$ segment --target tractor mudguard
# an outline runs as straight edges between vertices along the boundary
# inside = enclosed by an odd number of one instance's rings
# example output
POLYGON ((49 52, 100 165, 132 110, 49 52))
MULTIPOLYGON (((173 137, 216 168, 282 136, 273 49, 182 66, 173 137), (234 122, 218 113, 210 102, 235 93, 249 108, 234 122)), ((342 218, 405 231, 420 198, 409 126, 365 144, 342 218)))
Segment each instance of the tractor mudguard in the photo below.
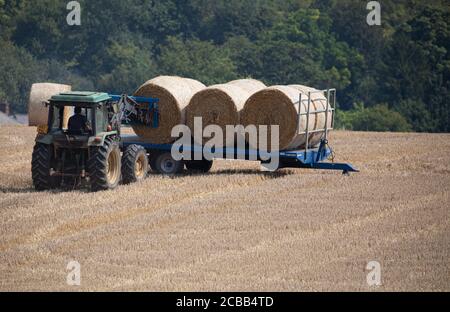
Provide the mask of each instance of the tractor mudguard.
POLYGON ((38 134, 36 137, 35 141, 36 143, 40 143, 48 145, 51 145, 53 142, 53 136, 49 134, 38 134))
POLYGON ((88 142, 88 146, 103 146, 106 139, 107 138, 114 135, 116 135, 119 133, 116 131, 112 131, 108 132, 103 132, 99 133, 95 136, 89 138, 88 142))

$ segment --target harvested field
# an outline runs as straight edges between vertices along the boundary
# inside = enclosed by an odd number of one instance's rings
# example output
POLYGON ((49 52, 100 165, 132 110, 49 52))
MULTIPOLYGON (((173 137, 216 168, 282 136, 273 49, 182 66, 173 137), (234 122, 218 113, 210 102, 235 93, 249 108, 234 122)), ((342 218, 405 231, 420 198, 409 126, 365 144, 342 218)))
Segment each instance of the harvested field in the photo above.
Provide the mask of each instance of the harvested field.
POLYGON ((81 190, 70 192, 34 192, 31 184, 30 163, 35 129, 21 126, 2 126, 0 132, 0 290, 66 290, 231 291, 326 291, 338 290, 429 291, 450 290, 450 134, 415 134, 334 132, 330 141, 335 150, 338 161, 350 161, 362 171, 347 177, 335 172, 290 169, 274 173, 261 173, 257 163, 216 161, 211 174, 165 178, 154 175, 142 183, 120 187, 114 191, 91 193, 81 190), (66 285, 67 263, 76 259, 81 265, 81 287, 70 287, 66 285), (382 287, 369 287, 366 282, 368 261, 378 261, 381 265, 382 287))

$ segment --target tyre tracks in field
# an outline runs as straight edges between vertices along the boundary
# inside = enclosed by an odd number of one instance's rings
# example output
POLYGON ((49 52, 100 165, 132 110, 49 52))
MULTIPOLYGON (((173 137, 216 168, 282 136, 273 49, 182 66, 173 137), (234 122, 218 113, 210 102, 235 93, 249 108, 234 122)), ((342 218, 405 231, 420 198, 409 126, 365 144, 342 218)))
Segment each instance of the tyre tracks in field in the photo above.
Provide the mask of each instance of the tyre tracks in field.
MULTIPOLYGON (((133 225, 127 229, 125 235, 130 236, 144 234, 148 234, 148 232, 157 229, 162 229, 167 228, 174 224, 188 220, 194 219, 203 212, 195 209, 188 212, 183 209, 191 202, 224 194, 239 189, 256 186, 267 182, 274 179, 282 178, 289 174, 278 174, 274 176, 261 173, 248 176, 249 179, 245 181, 245 185, 237 185, 236 181, 230 181, 225 185, 221 185, 210 190, 201 192, 180 198, 167 202, 159 203, 155 205, 144 207, 128 212, 126 216, 114 218, 116 222, 129 222, 138 217, 145 214, 160 211, 164 209, 171 212, 182 212, 171 215, 163 214, 149 224, 142 225, 137 227, 133 225), (176 211, 171 210, 172 207, 176 207, 176 211), (254 178, 256 175, 257 179, 254 178)), ((71 242, 71 246, 61 246, 58 250, 59 254, 65 253, 69 249, 80 248, 86 243, 82 239, 75 242, 71 242)), ((101 245, 116 238, 116 235, 107 234, 109 235, 96 235, 95 244, 101 245)), ((98 225, 110 225, 115 222, 106 222, 98 225)), ((59 237, 61 233, 57 235, 53 232, 51 238, 59 237)), ((72 235, 79 231, 69 233, 64 233, 65 236, 72 235)), ((187 186, 192 184, 188 182, 183 182, 187 186)), ((239 182, 242 183, 241 179, 239 182)))
MULTIPOLYGON (((142 207, 137 207, 85 216, 75 220, 61 222, 51 227, 41 227, 37 229, 30 235, 15 238, 0 245, 0 251, 5 251, 23 245, 38 245, 49 240, 70 236, 86 231, 103 226, 109 226, 116 223, 123 222, 127 222, 131 219, 169 207, 184 204, 203 198, 221 194, 245 187, 252 187, 270 180, 287 176, 282 174, 271 175, 263 173, 252 174, 244 175, 244 180, 238 178, 243 176, 237 176, 230 180, 223 179, 220 184, 216 185, 207 182, 214 174, 202 176, 197 178, 203 179, 203 185, 208 185, 209 189, 205 191, 196 192, 192 187, 192 183, 188 183, 189 176, 163 180, 166 183, 159 183, 157 187, 163 192, 165 187, 171 183, 173 188, 182 187, 178 194, 174 199, 164 200, 154 203, 149 203, 142 207)), ((159 228, 168 226, 179 221, 175 218, 166 218, 154 224, 154 228, 159 228)), ((106 235, 101 237, 96 237, 95 242, 108 240, 109 236, 106 235)), ((72 249, 83 242, 78 241, 71 244, 70 249, 72 249)), ((136 230, 127 231, 127 235, 135 233, 136 230)), ((218 177, 222 177, 221 173, 218 177)), ((187 216, 182 215, 183 218, 187 216)))
MULTIPOLYGON (((233 250, 215 253, 207 257, 203 257, 189 264, 182 264, 174 268, 159 270, 158 273, 147 276, 141 276, 140 280, 127 286, 140 287, 153 281, 160 280, 164 276, 198 271, 200 267, 205 268, 208 264, 229 259, 233 261, 247 257, 253 254, 262 254, 268 251, 273 252, 283 247, 292 245, 299 241, 303 241, 305 243, 315 241, 322 241, 326 237, 344 236, 355 237, 352 233, 363 231, 365 227, 370 227, 370 225, 379 225, 396 217, 407 211, 418 211, 423 209, 422 202, 413 198, 408 201, 402 203, 395 207, 385 209, 362 216, 354 217, 347 220, 325 225, 313 230, 303 231, 292 234, 285 234, 284 237, 277 237, 277 239, 264 239, 255 245, 246 247, 242 250, 233 250)), ((447 220, 441 224, 432 223, 423 227, 419 230, 415 232, 410 231, 406 234, 394 231, 390 233, 385 233, 378 240, 378 245, 394 245, 414 240, 425 235, 437 235, 448 229, 450 222, 447 220)), ((336 262, 360 255, 362 256, 366 254, 366 250, 356 250, 350 254, 347 253, 344 258, 340 257, 331 262, 336 262)), ((320 262, 314 262, 311 267, 305 267, 300 270, 307 272, 313 267, 316 272, 321 267, 330 265, 330 261, 320 262)), ((425 196, 418 196, 423 200, 429 201, 442 199, 442 194, 432 194, 425 196)), ((102 290, 108 290, 123 289, 123 283, 102 290)), ((345 246, 340 246, 339 250, 347 248, 345 246)), ((340 254, 335 249, 333 253, 340 254)))

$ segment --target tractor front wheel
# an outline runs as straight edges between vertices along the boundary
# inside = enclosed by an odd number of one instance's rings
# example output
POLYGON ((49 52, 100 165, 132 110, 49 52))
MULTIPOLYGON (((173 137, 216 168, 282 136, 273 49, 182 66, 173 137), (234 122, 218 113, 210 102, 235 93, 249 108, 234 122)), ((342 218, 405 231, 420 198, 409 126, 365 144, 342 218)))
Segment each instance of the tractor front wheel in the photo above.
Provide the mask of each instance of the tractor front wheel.
POLYGON ((88 166, 91 188, 92 191, 98 191, 112 189, 116 188, 120 181, 121 175, 121 160, 120 151, 118 143, 110 139, 106 139, 102 146, 92 148, 90 152, 90 157, 88 162, 88 166))
POLYGON ((127 184, 140 181, 144 179, 148 176, 149 164, 147 155, 147 151, 141 146, 134 144, 127 147, 123 154, 122 159, 122 179, 123 183, 127 184))

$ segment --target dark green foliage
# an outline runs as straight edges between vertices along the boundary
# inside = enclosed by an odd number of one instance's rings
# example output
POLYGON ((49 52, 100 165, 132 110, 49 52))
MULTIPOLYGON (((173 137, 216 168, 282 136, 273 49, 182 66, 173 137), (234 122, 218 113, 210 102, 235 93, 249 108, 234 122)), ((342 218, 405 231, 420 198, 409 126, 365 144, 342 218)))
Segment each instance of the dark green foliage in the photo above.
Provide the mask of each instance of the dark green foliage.
POLYGON ((5 96, 0 101, 5 100, 5 99, 15 106, 13 106, 14 110, 23 111, 27 108, 25 105, 30 88, 33 81, 37 81, 41 79, 39 63, 25 50, 15 46, 8 42, 0 42, 0 95, 5 96))
POLYGON ((74 89, 94 89, 110 92, 133 92, 140 84, 159 74, 171 74, 195 78, 208 85, 238 78, 254 77, 270 84, 304 84, 319 88, 333 87, 338 88, 339 124, 347 128, 367 130, 416 131, 448 132, 450 128, 450 27, 450 6, 448 0, 423 1, 419 0, 382 1, 382 26, 370 26, 366 24, 367 1, 343 0, 189 0, 185 1, 169 0, 80 0, 82 11, 81 26, 68 26, 66 22, 68 0, 25 1, 21 0, 0 0, 0 100, 9 100, 16 112, 24 112, 31 83, 47 81, 73 84, 74 89))
POLYGON ((411 131, 411 126, 401 114, 395 111, 390 110, 387 105, 377 105, 369 108, 365 108, 361 105, 356 105, 356 108, 350 111, 340 111, 337 113, 336 120, 338 127, 351 130, 362 131, 385 131, 406 132, 411 131))
POLYGON ((236 72, 236 67, 230 57, 227 49, 215 46, 213 43, 194 39, 188 41, 184 41, 174 37, 169 37, 167 43, 161 50, 161 54, 159 58, 159 62, 161 74, 178 75, 188 77, 193 77, 207 85, 210 85, 236 79, 238 76, 236 72))

